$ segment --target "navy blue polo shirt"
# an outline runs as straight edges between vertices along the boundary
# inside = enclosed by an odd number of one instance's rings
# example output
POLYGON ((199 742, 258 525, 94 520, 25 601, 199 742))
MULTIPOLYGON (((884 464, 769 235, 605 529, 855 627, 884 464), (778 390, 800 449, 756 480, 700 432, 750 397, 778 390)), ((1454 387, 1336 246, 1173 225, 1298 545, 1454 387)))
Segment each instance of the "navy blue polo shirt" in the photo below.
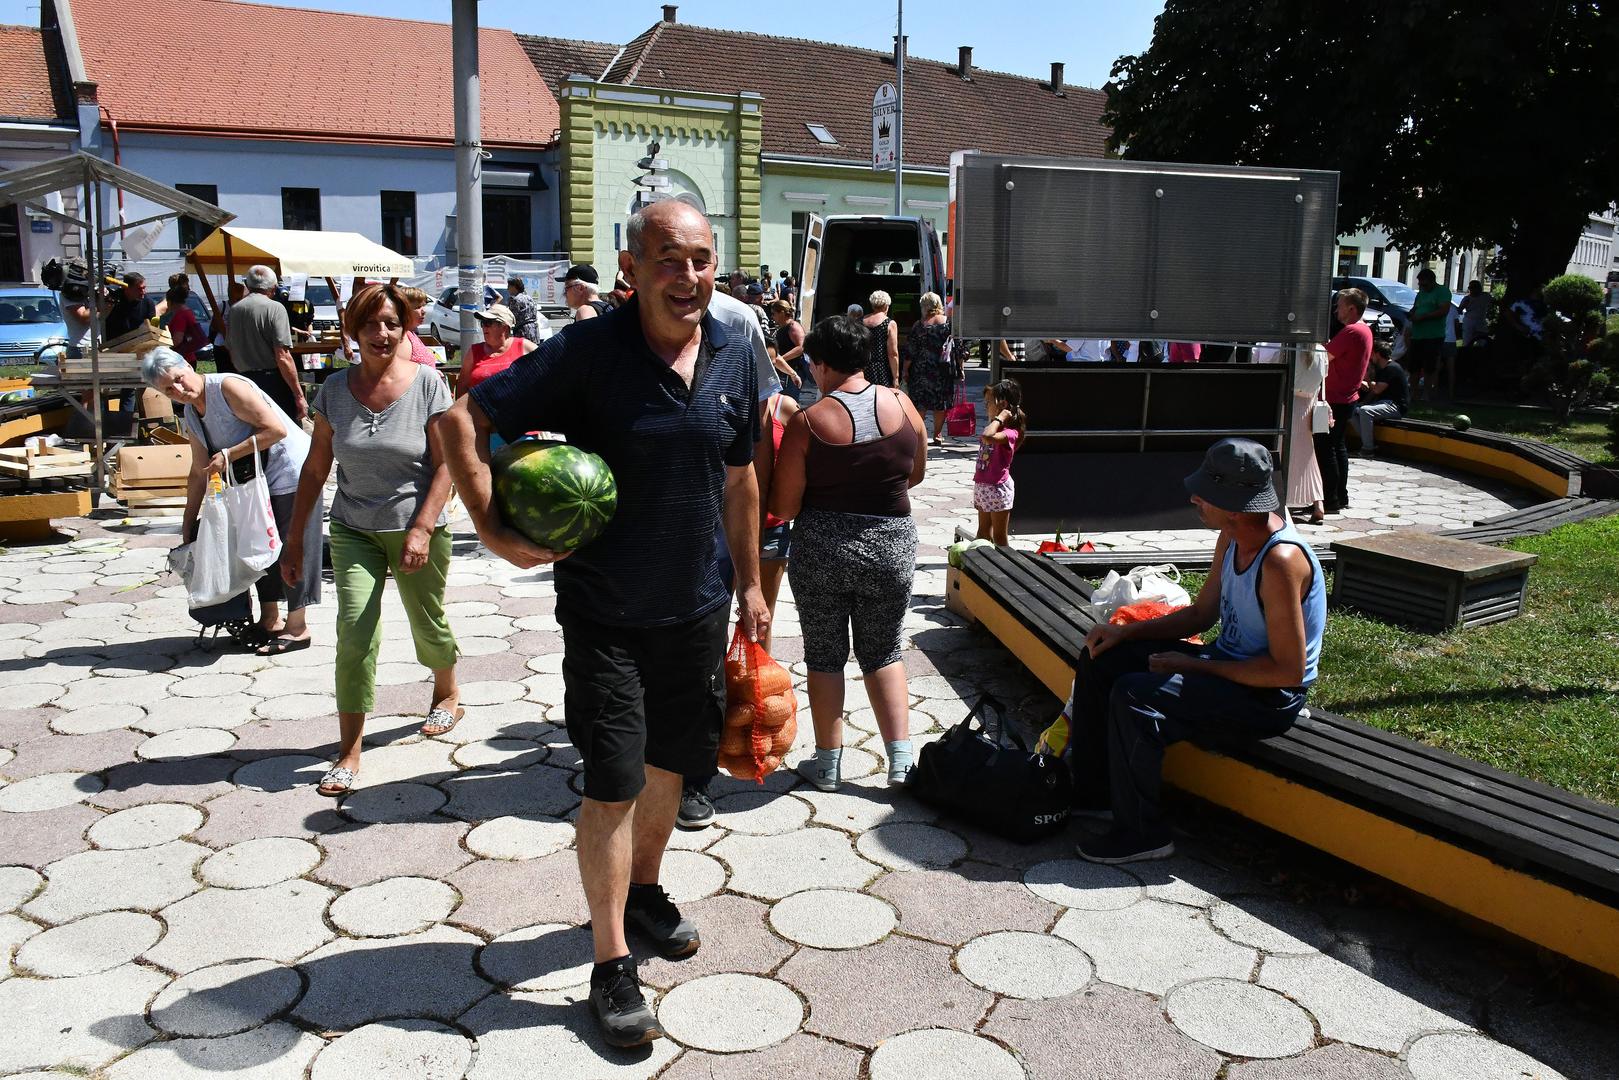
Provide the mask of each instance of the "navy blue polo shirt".
POLYGON ((606 315, 572 324, 506 370, 477 385, 470 394, 503 439, 514 441, 531 429, 558 432, 571 443, 601 456, 613 471, 618 489, 617 513, 601 535, 555 567, 559 606, 569 614, 612 626, 657 627, 692 621, 729 602, 716 544, 722 518, 726 466, 750 466, 758 423, 757 376, 750 344, 705 314, 701 323, 702 343, 691 389, 647 344, 640 325, 638 297, 606 315))

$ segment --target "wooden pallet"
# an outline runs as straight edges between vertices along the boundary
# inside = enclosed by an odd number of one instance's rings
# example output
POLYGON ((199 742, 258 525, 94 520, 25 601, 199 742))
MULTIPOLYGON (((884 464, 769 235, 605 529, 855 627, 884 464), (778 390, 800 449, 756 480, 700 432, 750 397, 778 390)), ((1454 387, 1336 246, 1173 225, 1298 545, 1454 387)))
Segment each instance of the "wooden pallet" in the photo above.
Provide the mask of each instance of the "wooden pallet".
POLYGON ((54 446, 39 446, 30 441, 26 446, 0 449, 0 475, 29 480, 64 477, 87 476, 94 470, 91 456, 85 452, 69 450, 54 446))

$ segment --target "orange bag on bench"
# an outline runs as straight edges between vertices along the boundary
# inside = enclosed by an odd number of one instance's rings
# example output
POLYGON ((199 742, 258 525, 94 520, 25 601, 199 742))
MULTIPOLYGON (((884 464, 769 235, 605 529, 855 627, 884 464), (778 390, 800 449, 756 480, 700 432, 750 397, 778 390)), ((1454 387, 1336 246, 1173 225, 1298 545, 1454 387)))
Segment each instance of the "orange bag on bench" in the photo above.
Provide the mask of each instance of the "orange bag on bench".
POLYGON ((736 778, 763 783, 763 778, 778 767, 796 737, 796 699, 789 674, 758 643, 747 640, 739 628, 735 631, 725 663, 727 705, 717 764, 736 778))

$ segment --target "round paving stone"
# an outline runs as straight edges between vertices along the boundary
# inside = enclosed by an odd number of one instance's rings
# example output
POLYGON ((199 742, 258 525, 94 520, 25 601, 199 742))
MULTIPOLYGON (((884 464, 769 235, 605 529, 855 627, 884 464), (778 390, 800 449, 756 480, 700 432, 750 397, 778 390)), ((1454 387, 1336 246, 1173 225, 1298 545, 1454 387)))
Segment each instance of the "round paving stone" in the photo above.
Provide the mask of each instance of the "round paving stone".
POLYGON ((217 673, 188 676, 169 688, 169 693, 177 697, 194 698, 214 697, 243 692, 247 690, 252 681, 248 676, 239 674, 217 673))
POLYGON ((769 923, 775 931, 791 941, 819 949, 851 949, 873 944, 887 935, 898 922, 894 909, 881 900, 861 893, 824 889, 796 893, 776 903, 770 910, 769 923))
POLYGON ((421 784, 398 782, 358 790, 343 799, 340 808, 345 815, 356 821, 373 824, 406 822, 420 820, 444 805, 448 799, 440 789, 421 784))
POLYGON ((235 744, 236 736, 229 731, 217 728, 198 727, 176 729, 149 738, 136 747, 137 756, 146 760, 164 760, 193 757, 203 757, 225 751, 235 744))
POLYGON ((574 827, 570 822, 513 816, 503 816, 478 825, 466 835, 466 848, 477 855, 490 859, 523 860, 537 858, 565 849, 574 841, 574 827))
POLYGON ((502 704, 523 699, 526 689, 520 682, 497 681, 481 681, 462 684, 460 688, 462 705, 489 705, 502 704))
POLYGON ((293 694, 262 701, 255 708, 255 714, 264 719, 275 720, 302 719, 336 712, 335 697, 323 694, 293 694))
POLYGON ((42 977, 57 978, 91 975, 110 970, 132 960, 154 944, 164 933, 162 922, 150 915, 128 911, 115 911, 90 916, 79 921, 49 929, 32 937, 19 948, 15 961, 19 967, 42 977))
POLYGON ((1210 908, 1210 920, 1215 927, 1237 942, 1277 954, 1300 955, 1315 953, 1333 942, 1334 936, 1322 918, 1310 910, 1284 900, 1269 898, 1247 897, 1237 901, 1223 901, 1210 908))
POLYGON ((811 808, 801 800, 763 789, 733 793, 716 801, 717 823, 728 830, 753 835, 773 835, 797 830, 807 824, 811 808))
POLYGON ((263 959, 244 959, 205 967, 176 978, 155 999, 150 1010, 153 1023, 168 1034, 185 1037, 222 1037, 255 1028, 287 1010, 302 993, 302 983, 294 968, 263 959))
POLYGON ((500 738, 465 744, 452 753, 452 761, 464 768, 492 768, 502 770, 521 769, 544 761, 549 753, 548 748, 539 743, 524 739, 500 738))
POLYGON ((1563 1076, 1521 1052, 1482 1036, 1469 1033, 1452 1032, 1428 1035, 1417 1039, 1407 1051, 1407 1067, 1415 1080, 1563 1080, 1563 1076))
POLYGON ((5 707, 15 709, 35 708, 47 704, 65 693, 65 687, 58 684, 44 683, 24 683, 8 687, 5 692, 5 707))
POLYGON ((1232 979, 1214 979, 1184 984, 1170 991, 1165 1000, 1165 1010, 1176 1027, 1195 1040, 1221 1052, 1251 1058, 1278 1058, 1298 1054, 1310 1048, 1314 1041, 1314 1026, 1304 1010, 1274 991, 1232 979))
POLYGON ((718 892, 725 886, 727 875, 724 865, 710 855, 688 850, 670 850, 665 853, 662 861, 659 881, 671 900, 678 904, 697 900, 718 892))
POLYGON ((967 843, 959 836, 943 828, 917 823, 893 823, 879 826, 861 835, 856 844, 857 852, 893 870, 924 870, 948 868, 967 855, 967 843))
POLYGON ((869 1071, 870 1080, 1025 1080, 1024 1068, 1013 1055, 990 1040, 959 1031, 935 1028, 907 1032, 884 1041, 871 1056, 869 1071))
POLYGON ((472 1046, 461 1033, 434 1021, 418 1019, 396 1019, 369 1024, 341 1036, 326 1047, 316 1059, 311 1074, 312 1080, 460 1080, 472 1062, 472 1046))
POLYGON ((262 837, 237 843, 209 857, 202 863, 201 876, 208 884, 227 889, 248 889, 264 887, 302 876, 318 864, 321 856, 320 849, 309 841, 288 837, 262 837))
POLYGON ((35 605, 44 604, 59 605, 71 600, 75 594, 70 591, 62 589, 32 589, 10 593, 4 600, 8 603, 22 605, 35 605))
POLYGON ((1097 911, 1123 909, 1143 899, 1144 891, 1139 881, 1121 869, 1077 859, 1061 859, 1039 863, 1027 870, 1023 878, 1025 886, 1037 896, 1065 907, 1097 911))
POLYGON ((43 883, 43 878, 35 870, 20 866, 0 867, 0 911, 7 912, 13 911, 32 897, 43 883))
POLYGON ((382 880, 347 892, 333 901, 327 912, 331 922, 341 930, 358 937, 388 937, 418 932, 445 919, 454 908, 458 899, 456 891, 450 886, 435 879, 420 877, 396 877, 382 880))
POLYGON ((990 933, 971 941, 957 953, 956 966, 968 980, 988 991, 1016 998, 1033 1000, 1063 997, 1084 987, 1091 979, 1093 970, 1089 959, 1071 943, 1045 934, 1015 931, 990 933))
POLYGON ((594 953, 591 935, 588 927, 575 927, 564 924, 540 924, 516 930, 496 938, 480 951, 478 966, 486 976, 500 985, 521 991, 561 990, 589 982, 594 953))
POLYGON ((44 774, 12 783, 0 789, 0 811, 12 813, 26 813, 52 810, 80 802, 103 789, 104 783, 93 774, 62 772, 44 774))
POLYGON ((658 1018, 670 1037, 687 1046, 718 1052, 734 1052, 755 1050, 781 1042, 796 1032, 803 1020, 803 1003, 790 988, 772 979, 744 974, 717 974, 696 979, 671 989, 658 1006, 658 1018))
POLYGON ((180 803, 152 803, 132 807, 106 816, 90 827, 87 836, 98 847, 104 849, 138 849, 158 846, 190 834, 203 824, 204 818, 202 811, 191 805, 180 803))

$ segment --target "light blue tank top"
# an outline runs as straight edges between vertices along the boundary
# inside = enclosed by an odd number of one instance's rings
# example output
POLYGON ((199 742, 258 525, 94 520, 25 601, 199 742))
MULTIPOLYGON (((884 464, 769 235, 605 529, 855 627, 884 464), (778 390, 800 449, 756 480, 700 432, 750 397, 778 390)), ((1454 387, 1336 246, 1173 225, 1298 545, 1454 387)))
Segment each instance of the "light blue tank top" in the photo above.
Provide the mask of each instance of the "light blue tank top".
POLYGON ((1312 576, 1309 588, 1302 601, 1306 641, 1306 667, 1302 686, 1311 686, 1317 678, 1319 657, 1326 617, 1326 592, 1321 567, 1313 550, 1289 523, 1272 534, 1244 573, 1236 570, 1236 544, 1227 545, 1222 567, 1220 633, 1214 648, 1233 660, 1247 660, 1267 653, 1269 649, 1265 618, 1259 594, 1261 567, 1271 548, 1278 543, 1294 543, 1304 552, 1310 563, 1312 576))

